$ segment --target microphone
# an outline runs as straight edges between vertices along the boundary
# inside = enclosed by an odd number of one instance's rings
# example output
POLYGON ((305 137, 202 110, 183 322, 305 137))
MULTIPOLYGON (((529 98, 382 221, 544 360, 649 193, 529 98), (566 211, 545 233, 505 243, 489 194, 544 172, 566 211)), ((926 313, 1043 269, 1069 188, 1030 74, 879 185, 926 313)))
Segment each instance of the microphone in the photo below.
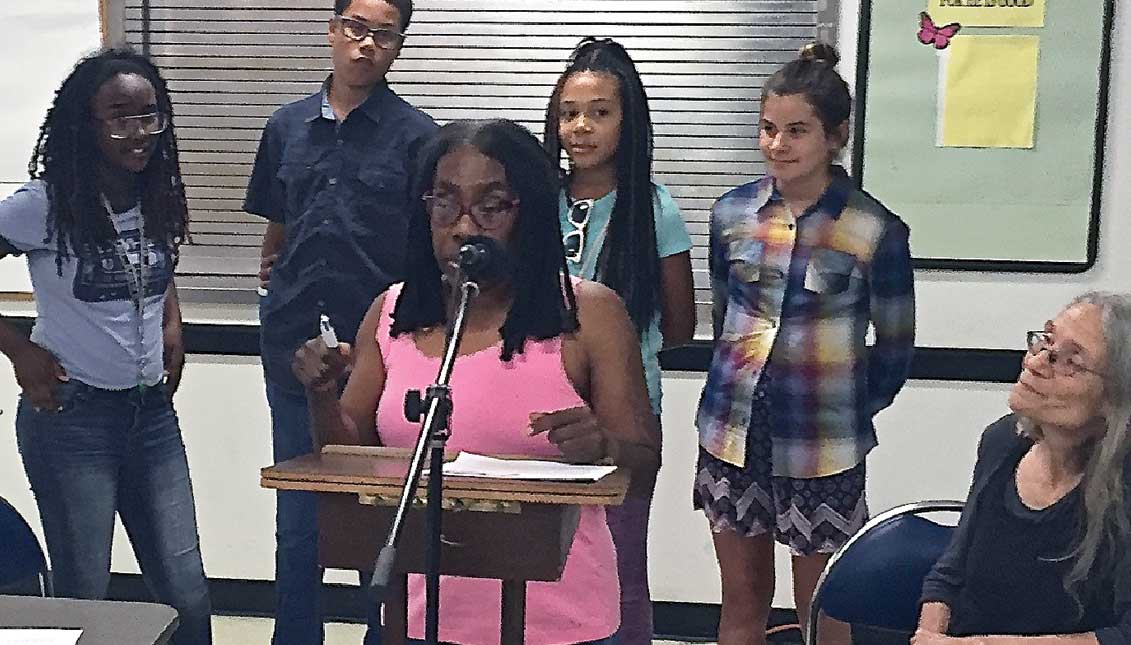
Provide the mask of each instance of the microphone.
POLYGON ((504 274, 507 263, 507 256, 506 252, 497 240, 486 236, 477 235, 468 238, 466 242, 461 246, 458 253, 457 262, 461 270, 468 279, 476 281, 491 281, 500 277, 504 274))

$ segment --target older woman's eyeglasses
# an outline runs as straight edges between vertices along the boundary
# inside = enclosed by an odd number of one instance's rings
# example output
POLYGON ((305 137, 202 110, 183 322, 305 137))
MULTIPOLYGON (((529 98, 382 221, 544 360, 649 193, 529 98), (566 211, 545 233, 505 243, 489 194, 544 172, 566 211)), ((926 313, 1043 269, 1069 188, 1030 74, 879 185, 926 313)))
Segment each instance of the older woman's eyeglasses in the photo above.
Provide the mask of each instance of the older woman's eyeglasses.
POLYGON ((152 136, 163 133, 168 128, 168 116, 160 111, 151 113, 129 116, 123 116, 98 119, 107 126, 107 134, 111 139, 120 140, 127 139, 136 135, 140 130, 141 134, 152 136))
POLYGON ((493 230, 502 226, 515 207, 519 205, 519 200, 500 195, 489 195, 472 204, 465 209, 459 198, 454 195, 427 193, 421 196, 433 227, 446 227, 455 224, 463 213, 467 212, 478 227, 484 230, 493 230))
POLYGON ((1053 348, 1052 332, 1045 330, 1027 331, 1027 345, 1029 354, 1036 356, 1042 352, 1047 352, 1046 357, 1055 374, 1071 378, 1080 373, 1088 373, 1103 377, 1102 372, 1085 365, 1081 359, 1079 351, 1071 348, 1058 350, 1053 348))
POLYGON ((585 232, 591 210, 597 200, 591 199, 575 200, 570 206, 567 219, 574 228, 562 236, 566 259, 571 262, 577 263, 581 262, 584 250, 585 232))
POLYGON ((360 21, 340 15, 335 16, 340 26, 341 33, 349 39, 360 42, 371 35, 376 46, 382 49, 393 49, 399 46, 403 42, 404 34, 389 28, 381 28, 373 29, 364 23, 360 21))

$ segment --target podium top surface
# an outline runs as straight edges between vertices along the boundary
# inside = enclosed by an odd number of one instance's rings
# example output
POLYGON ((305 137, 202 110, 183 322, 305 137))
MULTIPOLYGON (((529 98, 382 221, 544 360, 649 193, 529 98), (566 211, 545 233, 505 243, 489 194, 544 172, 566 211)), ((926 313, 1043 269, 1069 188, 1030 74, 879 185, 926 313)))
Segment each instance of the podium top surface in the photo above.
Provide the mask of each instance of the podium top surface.
MULTIPOLYGON (((370 447, 327 446, 321 454, 305 455, 261 469, 261 485, 266 488, 392 496, 399 495, 409 468, 410 453, 407 449, 370 447)), ((462 477, 448 475, 444 477, 444 497, 452 497, 551 504, 582 505, 618 505, 622 503, 629 481, 629 473, 623 467, 596 482, 569 482, 462 477)), ((427 475, 421 479, 419 491, 427 485, 427 475)))

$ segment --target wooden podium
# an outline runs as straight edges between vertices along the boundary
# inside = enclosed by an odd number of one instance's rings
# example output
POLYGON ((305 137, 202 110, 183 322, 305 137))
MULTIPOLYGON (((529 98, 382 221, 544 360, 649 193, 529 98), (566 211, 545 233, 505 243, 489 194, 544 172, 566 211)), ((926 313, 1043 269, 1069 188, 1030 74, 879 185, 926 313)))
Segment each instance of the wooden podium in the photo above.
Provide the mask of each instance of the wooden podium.
MULTIPOLYGON (((560 578, 579 518, 580 505, 621 505, 629 483, 628 471, 620 469, 594 483, 444 477, 442 572, 447 575, 498 579, 502 581, 501 635, 503 645, 522 644, 524 636, 526 581, 555 581, 560 578)), ((371 571, 377 554, 386 539, 409 465, 410 451, 403 449, 327 445, 320 455, 305 455, 261 470, 261 485, 266 488, 318 492, 319 560, 323 567, 371 571)), ((402 645, 407 633, 407 573, 423 573, 425 565, 425 524, 424 503, 428 479, 422 478, 397 551, 398 582, 385 607, 383 637, 388 644, 402 645)))

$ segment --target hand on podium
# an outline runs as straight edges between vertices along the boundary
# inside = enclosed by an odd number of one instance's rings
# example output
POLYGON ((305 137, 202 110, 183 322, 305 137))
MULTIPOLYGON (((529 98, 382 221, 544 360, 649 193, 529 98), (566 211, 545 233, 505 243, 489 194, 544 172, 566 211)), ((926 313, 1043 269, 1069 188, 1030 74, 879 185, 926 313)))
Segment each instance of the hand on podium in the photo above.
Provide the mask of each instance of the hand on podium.
POLYGON ((614 456, 616 442, 601 429, 596 416, 589 406, 585 405, 546 413, 534 413, 530 414, 531 436, 546 432, 548 440, 558 448, 569 462, 593 464, 614 456))

